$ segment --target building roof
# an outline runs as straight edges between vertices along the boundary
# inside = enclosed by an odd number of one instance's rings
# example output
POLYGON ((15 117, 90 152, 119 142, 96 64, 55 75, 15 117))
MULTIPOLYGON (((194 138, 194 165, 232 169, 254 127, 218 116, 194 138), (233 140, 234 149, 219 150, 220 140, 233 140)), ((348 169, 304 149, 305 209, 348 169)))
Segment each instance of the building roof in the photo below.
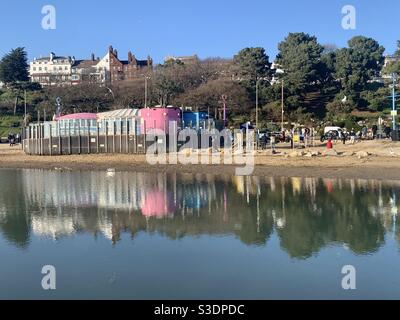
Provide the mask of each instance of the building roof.
MULTIPOLYGON (((61 59, 64 60, 68 60, 69 58, 70 57, 59 56, 55 56, 54 55, 53 60, 57 60, 61 59)), ((39 58, 35 58, 34 61, 49 61, 50 59, 50 57, 43 57, 39 58)))
POLYGON ((123 118, 133 118, 137 116, 138 114, 138 109, 120 109, 116 110, 100 113, 97 114, 97 119, 100 120, 106 119, 123 118))
POLYGON ((76 114, 72 114, 61 116, 55 119, 58 121, 63 120, 96 120, 97 118, 96 114, 94 113, 74 113, 76 114))
POLYGON ((88 68, 93 67, 99 63, 99 61, 95 60, 76 60, 74 64, 71 66, 74 68, 88 68))
MULTIPOLYGON (((139 66, 146 66, 148 65, 148 61, 146 60, 136 60, 136 64, 139 66)), ((125 60, 118 60, 124 65, 129 65, 130 63, 129 61, 125 60)))

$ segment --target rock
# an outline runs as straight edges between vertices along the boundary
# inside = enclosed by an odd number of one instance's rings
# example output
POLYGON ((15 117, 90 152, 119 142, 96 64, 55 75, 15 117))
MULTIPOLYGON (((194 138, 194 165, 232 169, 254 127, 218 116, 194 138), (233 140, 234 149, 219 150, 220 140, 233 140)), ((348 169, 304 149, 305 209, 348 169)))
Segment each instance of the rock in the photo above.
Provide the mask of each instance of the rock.
POLYGON ((302 157, 304 154, 304 152, 300 151, 294 151, 290 153, 289 152, 289 157, 291 158, 302 157))
POLYGON ((331 149, 324 152, 325 156, 338 156, 339 154, 335 149, 331 149))
POLYGON ((363 159, 369 157, 371 154, 365 151, 360 151, 356 153, 356 155, 359 159, 363 159))
POLYGON ((263 153, 266 155, 271 156, 276 155, 280 155, 280 153, 275 150, 268 150, 263 153))
POLYGON ((342 155, 346 156, 351 157, 355 155, 356 153, 352 151, 348 151, 350 152, 346 152, 342 155))
POLYGON ((320 152, 315 151, 311 151, 309 152, 304 156, 310 158, 319 156, 320 154, 320 152))

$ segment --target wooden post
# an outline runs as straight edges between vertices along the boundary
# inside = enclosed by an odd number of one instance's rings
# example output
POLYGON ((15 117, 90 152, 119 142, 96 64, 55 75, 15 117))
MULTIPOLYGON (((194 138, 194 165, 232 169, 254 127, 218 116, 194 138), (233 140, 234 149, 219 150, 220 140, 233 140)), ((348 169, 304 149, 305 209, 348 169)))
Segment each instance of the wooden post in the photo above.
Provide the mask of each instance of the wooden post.
POLYGON ((44 123, 42 126, 41 124, 39 128, 40 130, 40 155, 43 155, 43 147, 44 141, 43 137, 44 129, 44 123))
POLYGON ((130 129, 129 125, 128 118, 126 118, 126 152, 128 155, 129 151, 129 133, 130 129))
POLYGON ((146 120, 144 122, 144 130, 143 135, 144 139, 143 143, 144 149, 144 153, 146 153, 147 147, 146 134, 147 136, 146 120))
POLYGON ((61 132, 60 123, 59 121, 57 125, 58 127, 58 149, 59 155, 62 155, 62 141, 61 132))
POLYGON ((112 130, 113 136, 113 153, 115 153, 115 122, 113 119, 113 124, 112 128, 113 126, 113 132, 112 130))
POLYGON ((35 125, 35 139, 36 141, 35 146, 35 154, 38 155, 39 153, 39 134, 38 125, 39 124, 35 125))
POLYGON ((120 151, 119 153, 122 153, 122 139, 123 127, 123 123, 122 119, 119 121, 120 125, 120 131, 119 135, 120 135, 119 147, 120 151))
POLYGON ((69 150, 68 151, 71 156, 72 153, 72 139, 71 135, 70 124, 71 120, 68 120, 68 146, 69 150))
POLYGON ((105 145, 106 153, 108 153, 108 122, 106 121, 104 121, 105 127, 105 145))
POLYGON ((81 137, 80 132, 79 130, 78 139, 78 154, 81 154, 81 137))
POLYGON ((52 127, 50 123, 49 126, 49 155, 52 156, 52 127))
POLYGON ((91 140, 90 142, 91 137, 90 133, 91 125, 91 120, 87 120, 88 126, 88 137, 87 135, 88 143, 87 142, 88 150, 88 154, 90 154, 90 146, 91 140))
POLYGON ((99 124, 96 120, 96 129, 97 129, 96 133, 97 131, 96 136, 96 149, 98 154, 99 152, 99 124))

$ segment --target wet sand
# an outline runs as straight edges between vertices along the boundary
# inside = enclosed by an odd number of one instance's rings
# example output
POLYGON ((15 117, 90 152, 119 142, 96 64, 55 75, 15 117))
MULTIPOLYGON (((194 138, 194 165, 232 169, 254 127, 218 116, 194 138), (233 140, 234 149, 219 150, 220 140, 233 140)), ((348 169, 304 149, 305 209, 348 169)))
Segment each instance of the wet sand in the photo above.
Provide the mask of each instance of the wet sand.
MULTIPOLYGON (((338 144, 334 146, 339 156, 325 155, 326 150, 324 146, 317 146, 309 149, 299 150, 305 153, 309 151, 320 152, 321 155, 314 157, 307 157, 303 156, 291 157, 293 151, 287 146, 281 146, 277 149, 278 155, 272 155, 270 151, 258 152, 255 158, 255 166, 253 175, 262 176, 271 176, 339 178, 356 178, 390 180, 400 180, 400 144, 386 141, 368 141, 353 145, 346 145, 338 144), (360 159, 357 155, 349 155, 361 151, 366 151, 371 155, 360 159)), ((237 165, 148 165, 145 155, 129 155, 121 154, 113 155, 95 154, 87 155, 45 156, 29 156, 22 151, 20 146, 11 147, 3 144, 0 148, 0 168, 35 168, 55 170, 106 170, 111 168, 120 171, 140 171, 193 173, 234 175, 237 165)))

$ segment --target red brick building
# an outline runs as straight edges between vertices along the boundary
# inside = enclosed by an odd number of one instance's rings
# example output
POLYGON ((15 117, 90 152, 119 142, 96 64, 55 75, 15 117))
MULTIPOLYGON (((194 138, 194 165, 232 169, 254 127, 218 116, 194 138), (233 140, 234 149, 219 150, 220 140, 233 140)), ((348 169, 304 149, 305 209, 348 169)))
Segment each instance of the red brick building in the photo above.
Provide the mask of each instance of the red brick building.
POLYGON ((110 46, 108 56, 109 54, 110 77, 111 85, 116 86, 128 81, 131 81, 143 76, 147 72, 152 70, 153 65, 153 61, 150 56, 145 60, 139 60, 129 51, 127 56, 128 60, 120 60, 117 50, 110 46))

